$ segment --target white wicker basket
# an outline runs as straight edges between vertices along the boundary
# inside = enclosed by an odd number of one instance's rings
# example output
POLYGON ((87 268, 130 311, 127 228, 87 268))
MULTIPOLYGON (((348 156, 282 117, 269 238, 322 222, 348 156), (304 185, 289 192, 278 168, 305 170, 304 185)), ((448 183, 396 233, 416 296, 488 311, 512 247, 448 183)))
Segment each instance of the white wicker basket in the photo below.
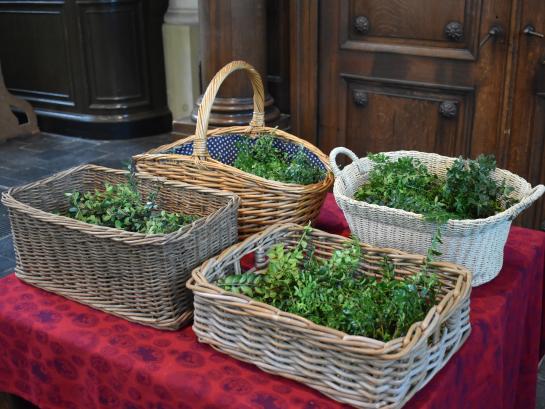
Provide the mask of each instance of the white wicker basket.
MULTIPOLYGON (((353 233, 363 242, 376 246, 397 248, 411 253, 426 254, 436 229, 436 224, 424 221, 422 215, 406 211, 359 201, 354 199, 354 193, 367 179, 369 171, 373 168, 373 162, 366 158, 358 158, 353 152, 345 148, 337 147, 330 154, 330 163, 336 178, 333 191, 336 201, 342 210, 353 233), (336 163, 337 154, 346 154, 353 162, 340 171, 336 163)), ((472 286, 478 286, 491 280, 497 276, 503 264, 503 252, 512 220, 541 196, 545 190, 543 184, 533 187, 522 178, 506 170, 496 169, 491 176, 496 180, 505 180, 507 185, 514 189, 510 196, 518 200, 516 204, 502 212, 484 219, 466 220, 451 220, 442 228, 443 244, 439 250, 443 253, 438 259, 463 265, 473 272, 472 286)), ((447 170, 456 159, 435 154, 412 151, 384 152, 389 158, 396 159, 403 156, 410 156, 419 160, 433 173, 444 177, 447 170)))

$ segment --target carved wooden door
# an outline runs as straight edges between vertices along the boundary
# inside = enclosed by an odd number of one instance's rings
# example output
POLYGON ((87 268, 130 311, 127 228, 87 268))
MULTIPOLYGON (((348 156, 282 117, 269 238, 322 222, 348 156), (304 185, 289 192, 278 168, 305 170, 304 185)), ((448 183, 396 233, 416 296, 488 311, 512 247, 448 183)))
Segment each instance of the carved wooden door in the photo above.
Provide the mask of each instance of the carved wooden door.
POLYGON ((325 152, 338 145, 345 145, 360 155, 380 151, 410 149, 453 155, 475 156, 481 152, 498 153, 498 137, 502 122, 503 90, 508 48, 503 30, 510 21, 510 2, 503 0, 346 0, 340 1, 324 0, 319 3, 319 88, 318 141, 325 152), (492 29, 492 35, 486 35, 492 29))

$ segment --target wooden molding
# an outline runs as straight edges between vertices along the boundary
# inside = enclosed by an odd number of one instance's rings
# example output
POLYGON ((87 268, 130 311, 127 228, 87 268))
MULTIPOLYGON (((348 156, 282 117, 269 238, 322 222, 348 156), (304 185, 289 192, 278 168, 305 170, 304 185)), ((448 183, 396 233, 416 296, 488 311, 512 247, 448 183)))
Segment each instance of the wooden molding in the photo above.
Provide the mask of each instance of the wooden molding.
POLYGON ((290 83, 290 93, 291 123, 294 134, 319 146, 317 121, 318 115, 318 14, 319 2, 315 0, 290 0, 290 20, 292 29, 290 34, 291 38, 290 83))

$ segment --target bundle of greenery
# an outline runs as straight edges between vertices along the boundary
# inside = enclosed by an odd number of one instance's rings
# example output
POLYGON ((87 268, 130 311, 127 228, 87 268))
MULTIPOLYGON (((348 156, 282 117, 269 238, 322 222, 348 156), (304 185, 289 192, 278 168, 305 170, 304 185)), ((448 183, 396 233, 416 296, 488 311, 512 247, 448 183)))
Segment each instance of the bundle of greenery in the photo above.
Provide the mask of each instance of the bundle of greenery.
POLYGON ((431 307, 436 304, 440 283, 436 275, 428 272, 426 267, 413 276, 397 277, 392 263, 384 259, 380 278, 361 274, 358 270, 361 257, 361 248, 356 238, 348 242, 344 249, 335 251, 329 259, 320 259, 315 256, 312 244, 308 239, 311 228, 307 226, 295 247, 290 251, 281 243, 271 248, 268 253, 269 261, 265 272, 249 272, 226 276, 215 282, 219 287, 235 293, 243 294, 284 311, 299 315, 315 323, 354 335, 365 336, 386 342, 405 335, 412 324, 424 319, 431 307))
POLYGON ((257 137, 254 142, 250 137, 246 137, 237 143, 238 154, 235 160, 233 166, 245 172, 271 180, 287 183, 306 185, 316 183, 324 179, 325 175, 325 170, 314 164, 305 153, 303 147, 299 148, 296 153, 291 155, 274 146, 274 135, 270 134, 264 134, 257 137))
POLYGON ((150 194, 145 203, 134 184, 129 182, 121 184, 110 184, 106 183, 104 191, 96 190, 92 192, 71 192, 65 194, 69 199, 69 209, 64 215, 83 222, 147 234, 165 234, 173 232, 179 229, 184 225, 197 220, 197 216, 172 213, 162 210, 158 210, 155 201, 156 194, 150 194))
POLYGON ((383 154, 372 154, 368 156, 374 163, 368 179, 355 193, 355 199, 367 202, 422 214, 427 220, 444 223, 450 219, 472 219, 485 218, 502 211, 511 206, 515 202, 509 196, 513 189, 507 186, 504 181, 496 182, 491 175, 496 168, 496 162, 493 156, 481 155, 475 160, 456 159, 448 170, 444 180, 433 174, 417 159, 410 157, 401 157, 396 160, 392 160, 383 154))

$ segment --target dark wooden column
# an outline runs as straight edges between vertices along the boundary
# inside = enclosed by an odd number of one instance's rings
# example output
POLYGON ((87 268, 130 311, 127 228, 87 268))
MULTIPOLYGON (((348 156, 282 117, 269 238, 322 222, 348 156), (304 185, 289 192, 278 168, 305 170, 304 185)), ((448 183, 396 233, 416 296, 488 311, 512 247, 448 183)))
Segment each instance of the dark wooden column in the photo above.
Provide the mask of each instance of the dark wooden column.
MULTIPOLYGON (((200 0, 199 5, 199 19, 201 46, 201 76, 202 90, 204 90, 216 72, 226 64, 234 60, 245 60, 254 66, 260 73, 267 89, 266 57, 267 53, 266 0, 200 0)), ((253 110, 251 85, 244 72, 232 74, 223 84, 213 106, 210 121, 210 127, 244 125, 250 122, 253 110)), ((288 128, 288 117, 281 114, 270 94, 266 93, 266 121, 269 126, 278 126, 283 129, 288 128)), ((173 131, 177 136, 193 134, 198 110, 202 95, 196 101, 191 117, 173 121, 173 131)))
POLYGON ((0 0, 0 58, 6 85, 10 93, 27 100, 33 105, 42 131, 95 138, 125 138, 158 134, 170 131, 171 115, 167 107, 161 27, 168 0, 84 0, 46 0, 34 1, 0 0))

